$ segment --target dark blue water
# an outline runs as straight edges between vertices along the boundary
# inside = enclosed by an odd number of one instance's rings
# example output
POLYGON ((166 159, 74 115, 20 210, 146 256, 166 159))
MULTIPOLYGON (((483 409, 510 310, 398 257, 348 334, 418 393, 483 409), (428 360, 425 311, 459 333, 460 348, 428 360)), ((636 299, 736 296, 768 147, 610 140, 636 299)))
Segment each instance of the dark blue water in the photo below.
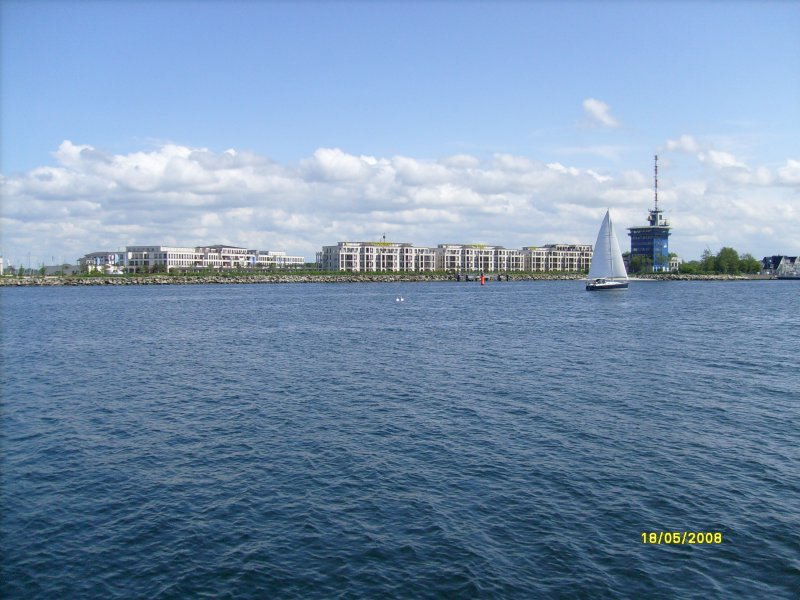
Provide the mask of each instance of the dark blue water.
POLYGON ((797 597, 800 589, 800 376, 798 369, 800 286, 793 282, 633 283, 629 292, 586 293, 579 282, 505 283, 325 284, 2 289, 2 598, 288 598, 797 597), (721 532, 721 545, 643 545, 642 532, 721 532))

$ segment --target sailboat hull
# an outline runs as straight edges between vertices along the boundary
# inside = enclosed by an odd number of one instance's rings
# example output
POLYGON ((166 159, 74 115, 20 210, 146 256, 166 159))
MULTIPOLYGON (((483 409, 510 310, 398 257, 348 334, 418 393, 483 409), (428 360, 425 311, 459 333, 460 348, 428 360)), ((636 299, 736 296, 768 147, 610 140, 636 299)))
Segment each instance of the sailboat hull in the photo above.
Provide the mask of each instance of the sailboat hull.
POLYGON ((586 285, 586 291, 600 291, 623 290, 628 289, 628 281, 618 281, 596 280, 594 281, 589 281, 586 285))

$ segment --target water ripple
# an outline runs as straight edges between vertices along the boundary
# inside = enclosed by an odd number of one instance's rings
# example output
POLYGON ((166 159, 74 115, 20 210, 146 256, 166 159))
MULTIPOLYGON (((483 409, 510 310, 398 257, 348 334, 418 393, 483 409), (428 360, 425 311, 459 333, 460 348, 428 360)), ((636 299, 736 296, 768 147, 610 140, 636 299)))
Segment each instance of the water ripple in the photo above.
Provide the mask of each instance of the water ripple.
POLYGON ((789 311, 796 289, 771 283, 638 284, 622 295, 585 294, 575 282, 532 282, 489 285, 443 284, 164 287, 149 289, 1 289, 3 338, 2 405, 2 596, 6 598, 263 598, 796 597, 800 584, 800 499, 800 387, 792 374, 800 335, 789 311), (720 531, 725 539, 719 546, 642 545, 641 533, 651 531, 720 531), (106 314, 113 305, 113 319, 75 317, 106 314))

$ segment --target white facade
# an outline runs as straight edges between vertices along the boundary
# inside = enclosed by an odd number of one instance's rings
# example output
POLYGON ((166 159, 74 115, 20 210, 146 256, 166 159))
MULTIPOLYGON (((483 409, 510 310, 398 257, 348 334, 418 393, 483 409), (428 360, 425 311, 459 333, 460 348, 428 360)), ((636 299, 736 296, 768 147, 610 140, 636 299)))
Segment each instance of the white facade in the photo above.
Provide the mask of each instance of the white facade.
POLYGON ((183 271, 209 269, 225 270, 230 269, 298 268, 304 266, 304 257, 288 256, 283 252, 255 250, 223 245, 191 247, 178 247, 155 245, 147 246, 127 246, 124 253, 100 252, 88 254, 80 260, 81 267, 87 271, 100 270, 111 275, 118 271, 132 273, 140 272, 181 270, 183 271))
POLYGON ((127 246, 125 254, 125 270, 130 273, 149 271, 155 269, 167 271, 174 269, 193 269, 202 267, 202 254, 197 248, 187 247, 153 246, 127 246))
POLYGON ((540 247, 523 247, 525 270, 531 272, 550 272, 554 271, 565 272, 573 272, 588 271, 593 254, 592 245, 558 244, 550 244, 540 247))
MULTIPOLYGON (((78 260, 80 269, 85 272, 91 272, 98 271, 110 275, 123 274, 125 266, 125 253, 121 252, 107 251, 103 252, 96 252, 88 254, 78 260)), ((65 265, 59 265, 56 267, 62 267, 65 265)), ((62 269, 62 272, 67 272, 62 269)))
POLYGON ((779 276, 785 276, 795 277, 800 276, 800 261, 798 257, 782 256, 775 273, 779 276))
POLYGON ((505 248, 480 244, 441 244, 436 248, 437 264, 438 270, 446 271, 491 272, 498 271, 498 265, 500 256, 506 262, 508 252, 505 248))
POLYGON ((435 253, 432 248, 414 246, 407 243, 379 242, 340 242, 334 246, 324 246, 321 252, 317 252, 317 266, 324 271, 373 272, 417 272, 434 271, 436 267, 435 253))
POLYGON ((481 244, 441 244, 434 248, 413 246, 407 243, 375 242, 340 242, 334 246, 325 246, 317 254, 317 267, 324 271, 369 272, 417 272, 434 271, 457 272, 511 272, 532 271, 547 272, 552 271, 575 272, 588 270, 592 256, 592 245, 553 244, 540 247, 528 247, 521 250, 481 244))
POLYGON ((288 256, 285 252, 275 251, 261 251, 251 250, 254 264, 258 268, 302 268, 305 263, 305 258, 297 256, 288 256))

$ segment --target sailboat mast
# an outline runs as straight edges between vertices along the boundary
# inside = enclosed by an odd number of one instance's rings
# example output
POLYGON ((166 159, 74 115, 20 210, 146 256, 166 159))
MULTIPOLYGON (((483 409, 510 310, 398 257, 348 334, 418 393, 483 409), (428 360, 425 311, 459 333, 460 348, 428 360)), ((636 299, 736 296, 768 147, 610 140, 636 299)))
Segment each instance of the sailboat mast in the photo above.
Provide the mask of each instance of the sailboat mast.
POLYGON ((611 242, 613 234, 612 227, 612 223, 610 217, 610 209, 607 215, 608 220, 607 235, 607 246, 609 249, 608 255, 609 267, 608 273, 613 277, 614 272, 613 265, 613 258, 611 250, 612 246, 611 242))

